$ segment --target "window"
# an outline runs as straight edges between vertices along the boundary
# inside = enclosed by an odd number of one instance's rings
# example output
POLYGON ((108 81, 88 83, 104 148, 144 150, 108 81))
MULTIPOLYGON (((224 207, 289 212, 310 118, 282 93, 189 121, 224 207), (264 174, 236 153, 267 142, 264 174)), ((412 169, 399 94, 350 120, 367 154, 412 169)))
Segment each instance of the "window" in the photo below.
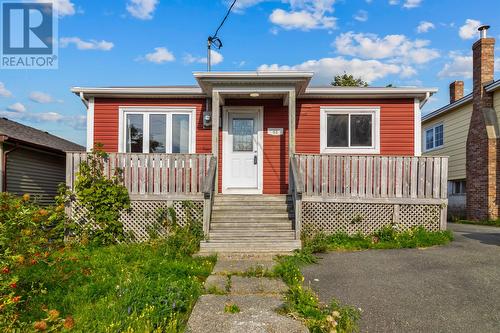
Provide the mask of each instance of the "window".
POLYGON ((323 107, 321 110, 321 151, 325 153, 348 153, 375 154, 379 153, 379 119, 380 107, 323 107))
POLYGON ((443 123, 438 125, 434 126, 425 130, 425 147, 426 151, 437 149, 442 147, 444 143, 444 127, 443 123))
POLYGON ((449 182, 451 186, 449 188, 451 191, 451 194, 454 195, 462 195, 466 194, 466 181, 464 180, 454 180, 449 182))
POLYGON ((194 153, 194 147, 195 123, 194 125, 195 111, 193 108, 146 108, 124 107, 120 109, 120 151, 130 153, 194 153))

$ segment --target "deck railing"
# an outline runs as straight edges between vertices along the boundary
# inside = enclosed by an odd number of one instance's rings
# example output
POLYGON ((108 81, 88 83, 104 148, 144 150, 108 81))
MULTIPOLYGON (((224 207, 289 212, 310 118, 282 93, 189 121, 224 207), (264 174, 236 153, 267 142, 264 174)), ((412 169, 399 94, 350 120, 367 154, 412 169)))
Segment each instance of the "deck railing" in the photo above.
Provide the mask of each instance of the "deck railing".
POLYGON ((447 183, 448 157, 407 157, 385 156, 355 156, 307 154, 294 154, 292 158, 292 172, 294 167, 299 170, 294 171, 300 179, 300 187, 305 196, 348 197, 361 198, 404 198, 427 199, 447 199, 447 183))
MULTIPOLYGON (((146 154, 124 153, 110 153, 105 161, 104 169, 107 176, 112 176, 116 168, 121 168, 123 171, 124 183, 128 190, 131 196, 165 195, 177 197, 202 196, 205 179, 207 175, 210 162, 211 154, 146 154)), ((73 188, 75 180, 81 161, 85 161, 89 153, 73 152, 67 153, 66 171, 66 182, 68 187, 73 188)))

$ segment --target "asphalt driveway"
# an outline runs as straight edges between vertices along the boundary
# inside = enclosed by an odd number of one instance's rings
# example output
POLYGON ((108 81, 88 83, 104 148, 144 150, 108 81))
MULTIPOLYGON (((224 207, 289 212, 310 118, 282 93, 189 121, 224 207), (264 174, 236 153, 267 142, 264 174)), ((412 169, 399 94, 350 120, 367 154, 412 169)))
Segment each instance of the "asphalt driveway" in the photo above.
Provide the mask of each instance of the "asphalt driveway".
POLYGON ((361 332, 500 332, 500 228, 466 225, 449 224, 449 228, 454 231, 455 241, 446 246, 423 249, 383 250, 372 250, 356 252, 335 252, 322 255, 319 264, 307 266, 303 270, 305 279, 318 293, 322 301, 327 302, 334 296, 344 303, 354 305, 362 309, 361 332))

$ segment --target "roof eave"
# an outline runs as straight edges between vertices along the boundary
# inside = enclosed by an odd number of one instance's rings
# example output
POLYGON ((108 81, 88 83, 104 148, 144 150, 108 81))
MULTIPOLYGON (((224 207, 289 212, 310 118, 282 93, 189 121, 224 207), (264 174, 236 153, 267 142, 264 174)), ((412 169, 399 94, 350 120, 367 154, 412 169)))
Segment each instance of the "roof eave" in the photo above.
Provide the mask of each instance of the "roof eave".
POLYGON ((447 105, 428 114, 422 117, 422 122, 425 122, 446 113, 472 102, 473 98, 472 94, 469 94, 458 100, 453 103, 447 105))
POLYGON ((207 97, 200 88, 155 88, 151 87, 145 88, 107 88, 85 87, 71 87, 71 92, 78 95, 82 94, 88 97, 111 97, 134 98, 140 97, 151 98, 173 97, 186 98, 192 98, 207 97))
POLYGON ((355 87, 351 88, 343 87, 332 87, 316 88, 312 87, 306 89, 305 93, 300 96, 302 98, 417 98, 422 101, 439 90, 436 88, 371 88, 355 87))
POLYGON ((485 86, 485 90, 488 92, 492 92, 498 89, 500 89, 500 80, 497 80, 485 86))

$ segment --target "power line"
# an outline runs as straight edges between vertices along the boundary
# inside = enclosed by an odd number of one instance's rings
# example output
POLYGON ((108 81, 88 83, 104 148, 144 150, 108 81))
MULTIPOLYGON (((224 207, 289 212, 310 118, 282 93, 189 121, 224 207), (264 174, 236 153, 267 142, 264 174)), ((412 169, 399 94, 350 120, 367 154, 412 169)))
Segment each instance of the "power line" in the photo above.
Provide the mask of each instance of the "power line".
POLYGON ((238 0, 234 0, 222 21, 216 30, 215 34, 211 36, 208 37, 207 44, 207 70, 211 72, 211 48, 213 44, 217 49, 219 49, 223 47, 222 41, 217 37, 218 33, 224 24, 231 12, 237 1, 238 0))

